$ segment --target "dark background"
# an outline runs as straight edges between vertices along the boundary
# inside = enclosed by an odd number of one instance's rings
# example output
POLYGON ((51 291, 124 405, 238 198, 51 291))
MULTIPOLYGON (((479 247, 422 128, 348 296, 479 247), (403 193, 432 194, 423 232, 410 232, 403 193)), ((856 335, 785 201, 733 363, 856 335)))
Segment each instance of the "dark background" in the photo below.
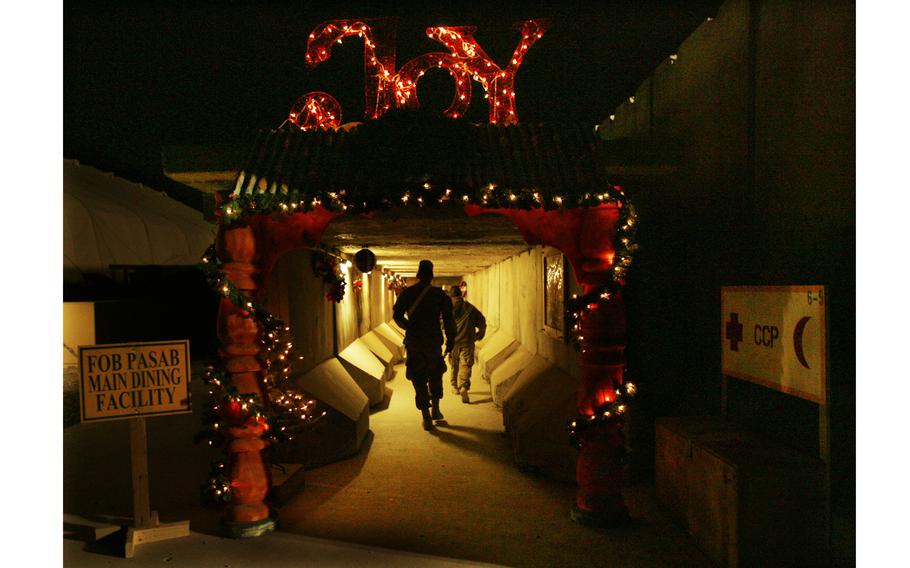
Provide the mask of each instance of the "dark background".
MULTIPOLYGON (((502 68, 520 39, 512 24, 530 18, 550 18, 551 28, 529 51, 516 76, 516 109, 521 122, 579 121, 600 124, 702 21, 714 15, 722 0, 559 2, 316 3, 312 2, 162 2, 110 1, 68 2, 64 4, 64 156, 158 189, 173 189, 176 184, 162 175, 161 147, 166 145, 251 142, 257 129, 279 127, 296 98, 314 89, 329 92, 341 102, 344 122, 362 120, 364 102, 363 43, 356 37, 334 46, 331 58, 311 71, 303 62, 308 35, 320 22, 333 19, 398 17, 396 58, 399 69, 410 58, 431 51, 445 51, 444 46, 425 37, 425 28, 435 25, 476 25, 476 40, 502 68)), ((418 94, 424 109, 443 110, 454 92, 449 74, 434 70, 421 80, 418 94)), ((488 110, 481 86, 477 82, 467 120, 486 123, 488 110)))

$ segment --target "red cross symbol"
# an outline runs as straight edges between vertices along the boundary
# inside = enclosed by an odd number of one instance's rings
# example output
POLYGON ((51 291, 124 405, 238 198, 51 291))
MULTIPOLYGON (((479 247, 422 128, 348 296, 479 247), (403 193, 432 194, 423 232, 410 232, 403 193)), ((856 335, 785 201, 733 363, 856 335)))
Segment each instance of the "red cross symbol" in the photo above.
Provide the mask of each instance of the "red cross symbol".
POLYGON ((730 349, 733 351, 738 351, 738 343, 743 340, 743 325, 738 320, 738 313, 730 313, 730 321, 726 322, 726 333, 725 338, 730 340, 730 349))

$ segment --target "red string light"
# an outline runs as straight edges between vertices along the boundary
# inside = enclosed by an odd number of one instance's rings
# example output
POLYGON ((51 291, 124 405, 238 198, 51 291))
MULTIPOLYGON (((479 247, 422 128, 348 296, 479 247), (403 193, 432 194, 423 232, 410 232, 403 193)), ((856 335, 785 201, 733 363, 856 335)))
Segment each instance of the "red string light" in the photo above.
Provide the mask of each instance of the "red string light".
POLYGON ((317 128, 337 128, 341 123, 341 105, 336 99, 327 93, 321 92, 310 92, 296 100, 289 113, 288 120, 302 130, 311 130, 317 128))
POLYGON ((365 109, 364 113, 367 119, 377 119, 394 104, 391 86, 396 71, 395 42, 384 41, 379 38, 395 38, 394 20, 386 18, 360 20, 335 20, 321 23, 309 36, 305 58, 308 66, 312 68, 325 61, 331 56, 331 49, 336 44, 341 44, 345 37, 355 36, 363 39, 364 45, 365 109))
POLYGON ((515 76, 529 48, 538 40, 543 37, 548 25, 545 20, 528 20, 515 25, 520 30, 522 37, 505 69, 499 68, 484 51, 472 36, 477 27, 432 27, 427 30, 428 36, 444 44, 461 62, 465 71, 481 84, 485 90, 489 106, 489 120, 491 124, 516 124, 518 120, 515 108, 515 95, 514 84, 515 76))
MULTIPOLYGON (((364 39, 365 116, 368 120, 378 118, 394 105, 400 108, 418 108, 417 83, 426 72, 434 68, 446 69, 453 77, 456 84, 452 102, 443 114, 452 118, 463 117, 471 101, 471 79, 479 81, 485 90, 489 106, 489 119, 491 124, 515 125, 518 121, 515 105, 514 78, 529 48, 544 35, 548 25, 545 20, 527 20, 514 25, 520 30, 522 37, 505 68, 501 68, 490 58, 473 37, 476 27, 432 27, 427 29, 427 35, 445 45, 451 53, 432 52, 408 60, 397 73, 394 42, 383 40, 395 38, 394 26, 389 18, 365 20, 335 20, 321 23, 309 36, 305 58, 308 66, 314 67, 330 58, 332 46, 343 43, 343 38, 355 36, 364 39)), ((304 129, 331 123, 332 119, 320 120, 333 114, 340 120, 340 106, 328 108, 305 107, 307 120, 300 120, 300 109, 288 119, 304 129)), ((337 106, 337 101, 325 93, 309 93, 297 101, 316 96, 329 97, 337 106)))
POLYGON ((471 76, 459 59, 449 53, 433 52, 416 57, 408 61, 401 69, 395 79, 395 99, 398 107, 415 109, 419 108, 419 101, 417 95, 417 84, 420 78, 430 69, 439 68, 447 70, 453 77, 455 81, 455 94, 449 107, 444 110, 443 114, 451 118, 457 118, 464 115, 471 101, 471 76))

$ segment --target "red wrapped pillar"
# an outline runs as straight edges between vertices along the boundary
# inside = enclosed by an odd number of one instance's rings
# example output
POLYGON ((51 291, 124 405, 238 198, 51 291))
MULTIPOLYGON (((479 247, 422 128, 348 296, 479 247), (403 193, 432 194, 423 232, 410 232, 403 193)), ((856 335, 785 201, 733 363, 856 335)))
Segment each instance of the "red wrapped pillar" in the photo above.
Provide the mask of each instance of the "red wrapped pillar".
MULTIPOLYGON (((622 495, 625 443, 621 418, 615 417, 597 423, 581 432, 578 439, 580 450, 576 473, 579 488, 572 514, 572 519, 584 524, 614 526, 628 524, 630 517, 622 495)), ((579 334, 581 378, 577 407, 581 416, 592 416, 597 410, 614 401, 623 386, 623 369, 625 364, 626 326, 625 306, 618 291, 606 301, 599 301, 581 313, 579 334)), ((615 208, 586 208, 578 230, 579 263, 572 262, 584 294, 589 294, 609 284, 613 278, 615 251, 613 247, 619 214, 615 208)))
MULTIPOLYGON (((252 311, 234 303, 237 295, 228 296, 229 284, 224 284, 225 297, 220 302, 217 327, 220 344, 219 357, 229 385, 236 387, 236 393, 224 397, 218 405, 229 457, 228 471, 231 499, 224 509, 222 522, 227 534, 234 537, 255 537, 275 529, 275 522, 265 501, 271 486, 270 472, 263 451, 268 446, 263 436, 268 430, 268 420, 256 411, 270 404, 266 390, 261 336, 263 332, 252 311)), ((318 207, 307 212, 294 214, 278 219, 268 215, 249 215, 243 223, 224 224, 223 217, 215 247, 226 279, 239 293, 253 300, 277 259, 288 250, 317 244, 328 223, 340 213, 318 207)))
MULTIPOLYGON (((221 400, 220 413, 226 425, 227 449, 229 456, 229 475, 232 498, 223 512, 223 525, 229 535, 235 537, 257 536, 275 529, 275 523, 264 501, 270 487, 270 477, 262 452, 267 443, 261 438, 267 429, 265 421, 252 416, 245 400, 221 400)), ((221 343, 219 354, 225 371, 240 395, 256 395, 261 402, 266 400, 261 384, 263 366, 259 358, 259 326, 249 312, 237 306, 228 298, 223 298, 219 307, 218 322, 218 336, 221 343)), ((256 290, 257 250, 255 233, 250 226, 222 227, 217 240, 218 255, 224 261, 223 268, 227 277, 238 290, 252 298, 256 290)))
MULTIPOLYGON (((622 525, 629 522, 629 516, 621 491, 623 483, 623 458, 625 451, 625 443, 621 419, 614 418, 584 429, 578 436, 579 449, 576 476, 579 488, 572 514, 572 519, 585 524, 604 525, 622 525)), ((608 302, 603 302, 581 316, 580 346, 581 380, 577 404, 580 416, 593 416, 598 408, 614 400, 616 390, 622 388, 626 321, 623 300, 617 295, 608 302)), ((590 285, 584 285, 587 293, 590 285)))

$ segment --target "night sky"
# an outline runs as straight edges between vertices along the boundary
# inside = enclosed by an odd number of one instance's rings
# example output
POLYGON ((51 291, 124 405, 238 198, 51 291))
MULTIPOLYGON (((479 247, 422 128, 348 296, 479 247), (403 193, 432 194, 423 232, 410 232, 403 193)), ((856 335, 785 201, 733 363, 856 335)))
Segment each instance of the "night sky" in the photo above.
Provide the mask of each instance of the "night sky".
MULTIPOLYGON (((363 43, 352 38, 334 47, 332 58, 312 71, 303 62, 309 32, 322 21, 342 18, 397 17, 397 65, 429 51, 445 51, 444 47, 426 37, 425 28, 434 25, 475 25, 478 44, 503 67, 520 39, 512 24, 527 18, 550 18, 552 27, 529 51, 516 77, 516 109, 521 122, 583 121, 595 124, 605 119, 705 18, 714 16, 722 0, 612 1, 575 3, 439 2, 422 4, 333 2, 156 2, 65 2, 64 7, 64 156, 163 190, 168 184, 161 169, 160 150, 166 145, 251 142, 257 129, 279 127, 294 101, 307 91, 329 91, 342 104, 344 122, 363 119, 363 43)), ((422 108, 443 110, 453 94, 452 80, 446 71, 429 72, 418 85, 422 108)), ((487 108, 480 85, 474 82, 474 95, 467 119, 473 122, 487 122, 487 108)))

